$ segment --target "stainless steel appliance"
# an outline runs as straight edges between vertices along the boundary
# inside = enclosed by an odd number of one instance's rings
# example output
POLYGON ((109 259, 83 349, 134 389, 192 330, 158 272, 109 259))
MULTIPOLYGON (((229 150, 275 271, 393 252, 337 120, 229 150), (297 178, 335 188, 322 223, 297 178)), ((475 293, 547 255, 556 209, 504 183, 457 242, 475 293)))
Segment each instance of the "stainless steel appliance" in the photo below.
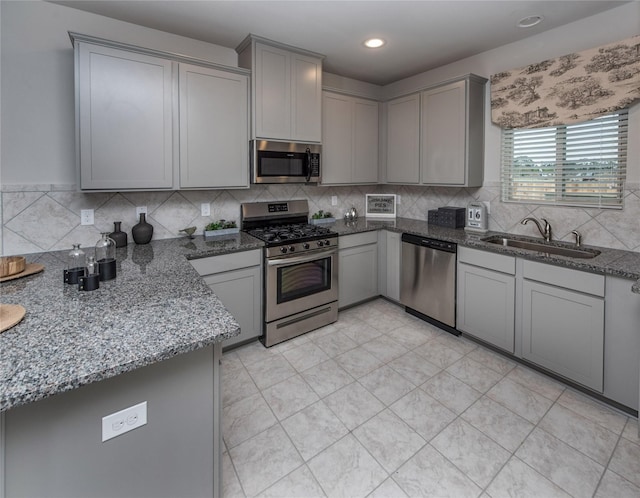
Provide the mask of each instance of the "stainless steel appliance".
POLYGON ((252 140, 251 145, 251 171, 253 183, 318 183, 321 179, 321 144, 307 144, 292 142, 283 142, 260 140, 252 140))
POLYGON ((446 242, 405 233, 402 237, 402 269, 401 278, 400 301, 406 307, 406 311, 456 335, 460 334, 456 329, 455 307, 456 303, 456 267, 457 247, 455 243, 446 242))
POLYGON ((337 234, 326 227, 308 224, 309 209, 307 200, 292 200, 294 201, 245 203, 241 207, 242 230, 265 242, 263 303, 264 319, 262 342, 268 347, 331 323, 337 320, 338 306, 338 271, 337 234))

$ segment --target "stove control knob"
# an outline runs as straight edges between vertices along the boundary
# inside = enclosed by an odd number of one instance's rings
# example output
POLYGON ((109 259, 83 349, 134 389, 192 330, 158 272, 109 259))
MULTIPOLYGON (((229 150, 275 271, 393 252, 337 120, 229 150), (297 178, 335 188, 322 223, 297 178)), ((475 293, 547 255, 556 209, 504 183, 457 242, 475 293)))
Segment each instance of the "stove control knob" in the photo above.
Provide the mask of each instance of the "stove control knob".
POLYGON ((317 245, 318 247, 322 247, 324 244, 324 242, 322 241, 317 241, 317 245))
POLYGON ((303 243, 303 248, 305 249, 309 249, 310 247, 309 243, 303 243))
POLYGON ((287 253, 287 247, 284 247, 284 246, 280 248, 280 251, 283 253, 287 253))
POLYGON ((288 250, 290 251, 288 252, 293 252, 295 251, 295 247, 293 246, 289 246, 288 250))
POLYGON ((330 244, 330 240, 326 239, 328 240, 325 240, 324 244, 325 246, 329 246, 330 244))

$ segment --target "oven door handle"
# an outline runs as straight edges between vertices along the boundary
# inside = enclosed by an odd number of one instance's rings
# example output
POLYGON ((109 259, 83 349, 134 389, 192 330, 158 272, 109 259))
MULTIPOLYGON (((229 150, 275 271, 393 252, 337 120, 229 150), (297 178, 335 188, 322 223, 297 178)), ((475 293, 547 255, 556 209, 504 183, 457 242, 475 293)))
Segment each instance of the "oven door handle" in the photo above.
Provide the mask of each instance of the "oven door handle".
POLYGON ((338 253, 337 249, 333 249, 326 251, 318 252, 308 256, 287 257, 267 260, 267 266, 280 266, 298 263, 308 262, 323 258, 338 253))

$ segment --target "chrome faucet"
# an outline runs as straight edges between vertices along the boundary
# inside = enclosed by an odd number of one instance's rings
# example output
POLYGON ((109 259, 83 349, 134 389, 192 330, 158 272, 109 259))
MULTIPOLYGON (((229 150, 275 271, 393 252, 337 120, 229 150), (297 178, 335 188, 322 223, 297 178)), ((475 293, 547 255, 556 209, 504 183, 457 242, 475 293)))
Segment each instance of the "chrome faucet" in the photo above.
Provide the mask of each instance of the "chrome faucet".
POLYGON ((582 234, 577 230, 573 230, 571 233, 574 235, 575 239, 575 243, 577 247, 580 247, 582 243, 582 234))
POLYGON ((533 221, 537 227, 540 233, 547 242, 552 241, 552 229, 550 223, 544 218, 540 218, 544 223, 544 230, 540 223, 536 218, 532 217, 527 217, 520 221, 522 225, 526 225, 529 221, 533 221))

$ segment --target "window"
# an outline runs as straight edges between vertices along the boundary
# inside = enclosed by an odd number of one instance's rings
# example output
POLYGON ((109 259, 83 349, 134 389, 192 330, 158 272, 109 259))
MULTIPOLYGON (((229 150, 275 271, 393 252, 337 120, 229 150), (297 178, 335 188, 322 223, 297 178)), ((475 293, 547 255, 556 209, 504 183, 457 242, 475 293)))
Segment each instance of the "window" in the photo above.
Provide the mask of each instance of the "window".
POLYGON ((626 170, 627 132, 627 109, 613 114, 600 117, 584 123, 534 129, 519 129, 503 130, 502 143, 502 201, 507 202, 519 202, 545 204, 610 208, 622 208, 626 170))

